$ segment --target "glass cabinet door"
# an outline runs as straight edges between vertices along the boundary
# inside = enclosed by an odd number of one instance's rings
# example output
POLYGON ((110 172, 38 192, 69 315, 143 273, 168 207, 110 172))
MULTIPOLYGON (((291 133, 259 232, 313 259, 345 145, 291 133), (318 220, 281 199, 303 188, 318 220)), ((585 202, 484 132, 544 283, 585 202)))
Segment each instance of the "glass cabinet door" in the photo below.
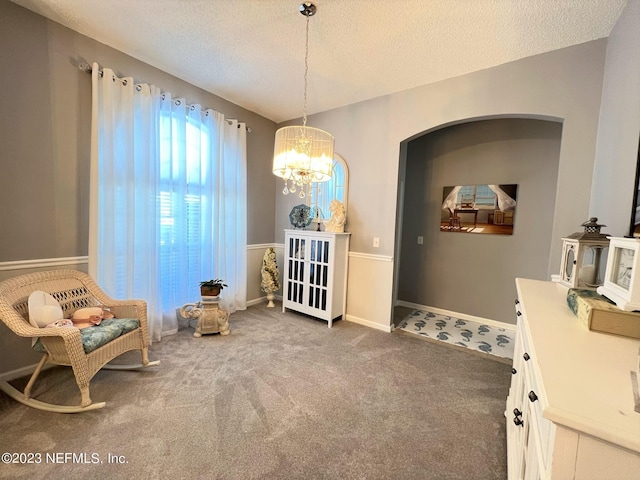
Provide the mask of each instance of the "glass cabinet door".
POLYGON ((328 277, 329 263, 329 252, 330 242, 322 239, 311 239, 311 248, 309 262, 309 287, 308 306, 323 311, 327 309, 328 277))
POLYGON ((305 239, 293 237, 289 238, 289 256, 286 260, 288 263, 288 278, 286 296, 287 300, 299 304, 303 304, 303 291, 305 263, 305 239))

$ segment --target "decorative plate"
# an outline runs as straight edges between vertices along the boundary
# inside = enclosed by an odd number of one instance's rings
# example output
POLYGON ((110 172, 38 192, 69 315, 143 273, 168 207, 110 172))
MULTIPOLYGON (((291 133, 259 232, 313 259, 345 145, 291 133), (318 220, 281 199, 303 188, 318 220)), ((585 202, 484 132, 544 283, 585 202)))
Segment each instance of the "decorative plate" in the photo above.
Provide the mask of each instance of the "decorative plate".
POLYGON ((305 228, 311 223, 312 219, 310 211, 310 207, 303 204, 301 204, 294 207, 293 208, 289 215, 290 222, 293 227, 297 228, 305 228))

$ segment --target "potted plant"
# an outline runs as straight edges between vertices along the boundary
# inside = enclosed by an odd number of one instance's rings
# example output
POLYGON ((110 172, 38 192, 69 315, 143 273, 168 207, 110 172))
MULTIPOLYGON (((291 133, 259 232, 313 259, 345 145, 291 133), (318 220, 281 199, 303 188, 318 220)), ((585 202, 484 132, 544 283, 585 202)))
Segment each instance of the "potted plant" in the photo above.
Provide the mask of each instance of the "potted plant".
POLYGON ((223 289, 223 288, 228 286, 223 280, 219 279, 210 279, 212 280, 201 281, 200 284, 201 297, 217 297, 223 289))

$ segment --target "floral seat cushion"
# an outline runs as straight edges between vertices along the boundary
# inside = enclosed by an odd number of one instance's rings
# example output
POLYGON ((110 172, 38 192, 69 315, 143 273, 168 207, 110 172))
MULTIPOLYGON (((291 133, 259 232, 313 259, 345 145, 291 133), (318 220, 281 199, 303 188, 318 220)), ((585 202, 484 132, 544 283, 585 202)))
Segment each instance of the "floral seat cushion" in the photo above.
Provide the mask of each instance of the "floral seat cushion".
MULTIPOLYGON (((82 342, 85 353, 89 353, 117 338, 122 335, 134 330, 139 327, 139 323, 138 319, 132 318, 104 319, 101 324, 85 328, 80 330, 82 342)), ((37 351, 44 353, 45 351, 40 339, 32 347, 37 351)))

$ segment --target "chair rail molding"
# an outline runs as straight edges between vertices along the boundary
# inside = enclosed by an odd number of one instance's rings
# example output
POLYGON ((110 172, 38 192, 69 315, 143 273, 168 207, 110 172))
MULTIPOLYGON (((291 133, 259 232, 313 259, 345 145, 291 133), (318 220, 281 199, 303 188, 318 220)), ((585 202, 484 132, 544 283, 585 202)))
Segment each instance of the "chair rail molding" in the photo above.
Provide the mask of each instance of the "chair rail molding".
POLYGON ((368 260, 387 262, 393 262, 393 257, 385 255, 371 254, 359 252, 349 251, 349 258, 356 258, 368 260))
POLYGON ((0 262, 0 271, 17 270, 36 268, 42 268, 82 264, 88 264, 88 256, 78 256, 76 257, 66 257, 43 259, 37 259, 13 261, 0 262))

